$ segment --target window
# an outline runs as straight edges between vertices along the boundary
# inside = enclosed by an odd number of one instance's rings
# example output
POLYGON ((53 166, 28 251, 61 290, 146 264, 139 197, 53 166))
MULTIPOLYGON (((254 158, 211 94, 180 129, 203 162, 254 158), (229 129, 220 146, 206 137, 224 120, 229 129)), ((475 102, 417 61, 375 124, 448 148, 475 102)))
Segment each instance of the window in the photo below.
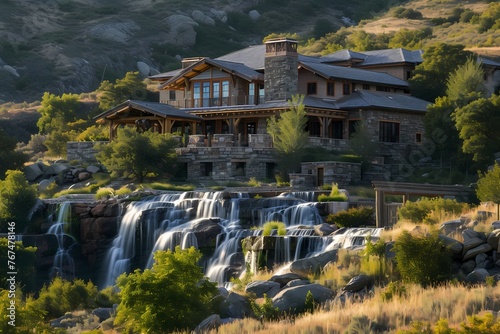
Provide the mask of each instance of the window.
POLYGON ((201 162, 200 165, 200 171, 201 176, 206 176, 204 177, 211 176, 213 169, 213 163, 211 162, 201 162))
POLYGON ((343 82, 343 95, 350 95, 351 93, 351 86, 349 82, 343 82))
POLYGON ((314 81, 313 83, 307 83, 307 95, 313 95, 317 94, 317 85, 314 81))
POLYGON ((330 96, 334 96, 335 94, 335 83, 333 82, 327 82, 327 95, 330 96))
POLYGON ((192 91, 193 107, 208 107, 224 105, 229 105, 229 81, 211 80, 206 81, 201 81, 193 82, 192 91))
POLYGON ((379 141, 382 142, 391 142, 398 143, 399 141, 399 123, 395 122, 390 122, 380 121, 379 126, 379 141))
POLYGON ((193 85, 193 107, 199 107, 200 105, 200 91, 201 83, 199 82, 195 82, 193 85))
POLYGON ((213 95, 212 102, 212 106, 219 106, 220 104, 220 82, 213 82, 212 85, 213 95))
POLYGON ((249 83, 248 88, 248 104, 255 104, 255 84, 253 83, 249 83))
POLYGON ((174 90, 170 90, 169 93, 169 100, 171 101, 175 101, 176 99, 176 91, 174 90))
POLYGON ((332 123, 332 127, 333 131, 332 138, 337 139, 343 139, 343 121, 333 121, 332 123))
POLYGON ((229 105, 229 81, 222 81, 222 105, 225 106, 229 105))
POLYGON ((368 84, 363 84, 362 88, 364 89, 362 90, 370 90, 370 85, 368 84))
POLYGON ((202 87, 203 101, 202 106, 206 107, 210 106, 210 82, 203 82, 202 87))
POLYGON ((246 174, 246 170, 245 172, 246 167, 246 163, 244 162, 235 162, 233 166, 234 166, 234 169, 233 176, 245 176, 246 174))
POLYGON ((376 90, 378 91, 389 92, 391 91, 391 88, 387 86, 376 86, 376 90))
POLYGON ((358 124, 361 121, 359 120, 349 120, 349 138, 351 138, 356 132, 358 124))
POLYGON ((415 138, 416 143, 422 143, 422 134, 420 133, 416 133, 415 138))
POLYGON ((246 126, 247 126, 247 135, 250 134, 256 134, 256 123, 254 122, 248 122, 246 126))

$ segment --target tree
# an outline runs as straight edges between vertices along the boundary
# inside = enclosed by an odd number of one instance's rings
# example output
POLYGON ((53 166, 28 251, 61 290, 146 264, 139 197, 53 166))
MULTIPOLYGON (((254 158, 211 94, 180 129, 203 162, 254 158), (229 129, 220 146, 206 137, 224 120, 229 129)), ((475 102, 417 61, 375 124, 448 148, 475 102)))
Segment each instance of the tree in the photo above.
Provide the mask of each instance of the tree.
POLYGON ((110 171, 120 176, 127 177, 132 176, 142 183, 147 175, 151 173, 164 176, 168 175, 168 171, 172 171, 176 160, 176 154, 174 149, 177 144, 170 134, 161 134, 148 131, 142 133, 138 133, 130 128, 119 129, 117 138, 113 141, 107 144, 96 145, 97 152, 96 158, 110 171))
POLYGON ((448 76, 446 94, 450 100, 454 101, 458 107, 464 106, 473 100, 486 95, 487 91, 484 82, 484 72, 479 62, 473 57, 469 57, 464 65, 460 66, 448 76))
POLYGON ((434 101, 437 97, 445 95, 446 90, 446 86, 443 78, 448 78, 449 74, 453 72, 458 66, 463 65, 473 53, 464 50, 464 45, 452 45, 441 43, 435 43, 425 49, 423 55, 423 62, 416 67, 411 78, 409 80, 411 91, 414 96, 429 101, 434 101))
POLYGON ((127 72, 124 78, 116 80, 114 84, 106 80, 101 83, 97 90, 98 94, 99 108, 102 110, 107 110, 129 99, 138 100, 146 100, 148 94, 146 85, 139 75, 139 72, 127 72))
POLYGON ((38 121, 37 125, 41 134, 49 134, 53 131, 57 130, 61 131, 65 129, 68 122, 75 122, 76 112, 80 108, 79 96, 75 94, 63 94, 62 96, 58 96, 45 92, 42 98, 41 107, 38 111, 40 112, 41 116, 38 121))
POLYGON ((488 202, 490 201, 497 204, 497 220, 500 220, 500 165, 495 164, 491 170, 484 174, 480 175, 477 185, 476 193, 480 201, 484 202, 488 202))
POLYGON ((459 135, 463 142, 462 148, 463 152, 468 153, 473 155, 473 160, 477 162, 482 166, 488 165, 493 159, 493 154, 500 151, 500 143, 497 139, 498 130, 500 127, 500 116, 498 113, 500 106, 500 95, 492 95, 489 99, 481 98, 470 103, 461 108, 457 109, 452 116, 453 116, 459 135))
POLYGON ((0 181, 0 232, 6 232, 7 230, 8 223, 12 221, 16 223, 16 233, 21 234, 28 227, 29 221, 29 212, 36 202, 37 194, 34 186, 30 186, 23 173, 17 170, 10 170, 6 172, 6 177, 4 181, 0 181))
POLYGON ((306 144, 308 139, 308 134, 305 130, 307 122, 307 118, 303 102, 304 96, 294 95, 289 103, 290 110, 280 114, 279 118, 275 116, 269 118, 267 124, 267 131, 272 137, 278 160, 278 167, 284 179, 287 179, 290 172, 296 172, 300 170, 300 163, 305 151, 306 144))
POLYGON ((400 273, 403 280, 407 282, 416 283, 425 287, 431 285, 441 282, 448 278, 450 274, 452 260, 449 252, 440 239, 437 230, 430 234, 421 236, 413 235, 405 230, 397 239, 394 244, 393 250, 395 253, 397 268, 400 273))
POLYGON ((182 251, 178 245, 173 253, 171 250, 165 251, 159 251, 154 254, 155 263, 152 268, 143 271, 137 270, 129 275, 123 274, 117 278, 117 284, 120 289, 121 301, 118 307, 115 323, 124 325, 127 330, 146 333, 162 333, 192 329, 200 322, 211 314, 216 313, 218 304, 217 300, 218 290, 215 283, 209 281, 204 275, 201 267, 197 264, 203 254, 193 247, 182 251))
POLYGON ((373 158, 376 156, 378 148, 378 143, 373 140, 373 136, 369 135, 368 129, 364 121, 358 121, 355 126, 354 133, 350 135, 349 142, 349 148, 353 154, 357 155, 360 157, 363 164, 363 168, 366 168, 373 158))
POLYGON ((10 137, 4 134, 4 133, 0 128, 0 175, 5 175, 5 172, 10 169, 17 169, 22 167, 27 158, 23 153, 15 151, 16 145, 15 141, 10 137))
POLYGON ((432 35, 432 28, 426 26, 426 28, 414 30, 411 30, 404 28, 396 32, 389 42, 389 48, 403 48, 416 49, 421 48, 425 39, 429 39, 432 35))

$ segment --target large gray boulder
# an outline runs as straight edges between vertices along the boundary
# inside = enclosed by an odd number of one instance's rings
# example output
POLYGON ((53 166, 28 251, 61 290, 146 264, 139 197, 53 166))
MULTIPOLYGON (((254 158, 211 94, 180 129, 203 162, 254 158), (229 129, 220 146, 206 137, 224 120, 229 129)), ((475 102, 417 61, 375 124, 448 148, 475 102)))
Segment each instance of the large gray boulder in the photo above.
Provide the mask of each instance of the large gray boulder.
POLYGON ((251 315, 252 313, 251 306, 247 298, 234 292, 230 292, 222 308, 223 309, 222 314, 228 317, 233 318, 238 318, 240 319, 251 315))
POLYGON ((488 271, 485 269, 481 268, 475 270, 469 274, 467 276, 465 280, 468 283, 474 284, 481 283, 485 283, 486 279, 489 275, 488 271))
POLYGON ((464 254, 469 250, 474 248, 486 242, 486 240, 483 235, 471 229, 467 229, 461 232, 464 240, 463 243, 463 252, 464 254))
POLYGON ((334 262, 337 260, 337 256, 338 250, 337 249, 328 251, 312 257, 297 260, 291 263, 289 270, 293 273, 306 277, 310 274, 322 270, 324 266, 330 262, 334 262))
POLYGON ((326 223, 322 223, 324 224, 315 225, 314 228, 315 234, 319 236, 327 236, 331 234, 337 230, 337 229, 326 223))
POLYGON ((255 21, 259 19, 261 15, 260 14, 257 10, 251 10, 248 14, 251 20, 255 21))
POLYGON ((228 18, 226 12, 222 10, 218 10, 214 8, 213 7, 210 11, 210 12, 215 19, 219 20, 224 23, 226 23, 228 18))
POLYGON ((374 278, 367 275, 361 274, 363 275, 359 275, 352 278, 343 289, 343 290, 351 292, 358 292, 364 290, 369 290, 373 287, 374 283, 374 278))
POLYGON ((43 175, 43 172, 38 164, 33 164, 25 167, 23 171, 26 178, 29 182, 32 182, 36 180, 43 175))
POLYGON ((214 26, 215 26, 215 20, 212 18, 204 14, 202 11, 198 10, 195 10, 192 12, 192 16, 195 21, 200 23, 209 25, 214 26))
POLYGON ((198 23, 188 16, 179 14, 175 14, 168 17, 163 21, 168 25, 169 31, 166 42, 181 46, 189 47, 195 45, 196 41, 196 32, 193 28, 199 26, 198 23))
POLYGON ((106 41, 116 42, 121 43, 126 43, 134 35, 135 31, 140 30, 140 27, 133 21, 129 20, 124 22, 111 22, 98 24, 89 29, 86 33, 91 37, 106 41))
POLYGON ((310 291, 316 304, 321 304, 334 297, 334 291, 319 284, 309 284, 307 285, 297 286, 281 290, 273 299, 273 306, 278 308, 281 312, 290 312, 292 313, 304 311, 306 306, 305 303, 308 292, 310 291))
POLYGON ((258 298, 263 298, 265 293, 268 298, 271 298, 275 296, 280 290, 280 284, 276 282, 268 281, 257 280, 250 283, 245 287, 245 293, 253 293, 258 298))
POLYGON ((487 238, 487 242, 492 248, 498 252, 500 239, 500 229, 495 229, 489 234, 487 238))
POLYGON ((285 273, 287 274, 273 275, 269 280, 269 281, 276 282, 280 284, 280 288, 282 288, 286 285, 291 281, 294 280, 303 279, 307 276, 303 276, 293 273, 285 273))
POLYGON ((463 248, 463 244, 457 240, 448 236, 440 234, 439 238, 452 254, 457 255, 458 255, 462 254, 463 248))
POLYGON ((205 333, 218 328, 219 327, 221 323, 221 319, 219 315, 217 314, 213 314, 205 319, 195 328, 194 333, 198 334, 205 333))
POLYGON ((483 244, 469 250, 464 254, 463 259, 464 262, 471 259, 475 259, 475 257, 479 254, 488 252, 492 250, 492 247, 488 244, 483 244))

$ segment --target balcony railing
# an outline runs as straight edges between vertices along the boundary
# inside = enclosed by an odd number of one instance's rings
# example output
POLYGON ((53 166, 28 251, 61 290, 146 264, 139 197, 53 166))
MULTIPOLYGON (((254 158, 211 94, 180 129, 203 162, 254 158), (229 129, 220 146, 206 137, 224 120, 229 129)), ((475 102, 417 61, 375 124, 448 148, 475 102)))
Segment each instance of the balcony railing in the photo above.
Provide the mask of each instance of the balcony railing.
POLYGON ((264 95, 260 96, 255 96, 242 95, 238 96, 219 98, 210 98, 190 99, 174 100, 170 100, 160 101, 162 102, 178 108, 195 108, 218 107, 228 106, 247 105, 252 105, 259 104, 264 102, 264 95))

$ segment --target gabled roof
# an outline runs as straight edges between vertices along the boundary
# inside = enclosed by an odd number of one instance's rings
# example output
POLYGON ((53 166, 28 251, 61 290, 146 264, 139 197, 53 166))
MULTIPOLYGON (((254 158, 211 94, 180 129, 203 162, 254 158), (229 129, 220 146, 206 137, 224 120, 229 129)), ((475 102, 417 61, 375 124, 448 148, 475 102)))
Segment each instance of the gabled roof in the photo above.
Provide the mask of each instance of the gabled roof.
POLYGON ((401 63, 407 63, 418 64, 423 61, 422 56, 423 50, 417 50, 413 51, 402 48, 397 48, 395 49, 389 49, 377 50, 358 52, 354 52, 350 50, 341 50, 321 57, 321 63, 330 63, 351 61, 355 63, 355 66, 366 66, 401 63))
POLYGON ((362 90, 357 90, 352 93, 337 100, 337 105, 339 109, 344 110, 358 109, 377 108, 423 113, 425 113, 430 102, 407 95, 403 94, 395 94, 362 90))
POLYGON ((151 102, 132 100, 128 100, 94 117, 95 120, 106 118, 112 118, 120 113, 133 109, 149 113, 159 117, 167 118, 180 119, 186 119, 199 121, 203 120, 201 118, 195 115, 189 114, 182 110, 169 105, 157 102, 151 102))
POLYGON ((265 45, 264 44, 260 45, 256 45, 250 46, 244 49, 235 51, 214 59, 219 60, 232 62, 244 64, 246 66, 255 70, 263 70, 264 68, 265 45))
POLYGON ((375 83, 383 85, 387 85, 396 86, 404 88, 408 88, 409 84, 405 81, 385 73, 366 70, 333 65, 305 62, 301 62, 300 66, 310 71, 327 79, 344 79, 353 81, 375 83))
POLYGON ((177 69, 167 72, 165 72, 150 76, 147 78, 154 80, 167 80, 179 74, 182 70, 183 69, 177 69))
POLYGON ((232 75, 235 75, 249 81, 264 81, 264 75, 258 72, 242 63, 233 62, 216 59, 205 58, 180 71, 160 86, 160 89, 170 85, 184 85, 184 78, 190 79, 209 69, 211 67, 215 67, 232 75))

